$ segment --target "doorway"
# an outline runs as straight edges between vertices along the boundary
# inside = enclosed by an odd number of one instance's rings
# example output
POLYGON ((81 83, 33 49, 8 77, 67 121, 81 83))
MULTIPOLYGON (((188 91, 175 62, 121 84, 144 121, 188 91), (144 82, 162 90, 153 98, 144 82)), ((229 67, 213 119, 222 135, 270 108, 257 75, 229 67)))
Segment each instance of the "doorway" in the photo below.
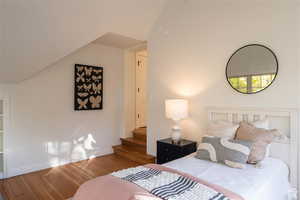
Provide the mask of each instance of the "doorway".
POLYGON ((136 55, 135 80, 136 89, 135 87, 136 94, 135 96, 136 98, 135 103, 136 101, 135 109, 136 113, 135 114, 136 123, 136 128, 146 127, 147 125, 147 75, 148 59, 148 55, 147 50, 136 51, 136 55))

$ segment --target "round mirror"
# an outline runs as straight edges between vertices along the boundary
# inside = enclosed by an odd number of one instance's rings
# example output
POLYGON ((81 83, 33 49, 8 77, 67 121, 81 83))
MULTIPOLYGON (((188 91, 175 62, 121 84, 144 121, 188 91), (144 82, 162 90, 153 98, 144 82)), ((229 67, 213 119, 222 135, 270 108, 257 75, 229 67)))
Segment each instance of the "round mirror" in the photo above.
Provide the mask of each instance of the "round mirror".
POLYGON ((252 44, 243 47, 237 50, 230 58, 227 64, 226 69, 226 76, 228 81, 232 88, 241 93, 246 94, 251 94, 259 92, 265 89, 271 85, 275 79, 278 72, 278 61, 273 51, 267 47, 257 44, 252 44))

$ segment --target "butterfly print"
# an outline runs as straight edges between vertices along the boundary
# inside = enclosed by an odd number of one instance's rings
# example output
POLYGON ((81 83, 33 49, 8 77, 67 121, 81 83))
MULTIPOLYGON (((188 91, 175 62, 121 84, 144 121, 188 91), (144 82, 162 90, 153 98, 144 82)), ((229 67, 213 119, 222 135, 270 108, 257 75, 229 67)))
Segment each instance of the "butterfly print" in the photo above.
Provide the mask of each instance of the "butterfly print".
POLYGON ((81 72, 83 71, 84 67, 78 67, 78 71, 81 72))
POLYGON ((86 93, 78 93, 78 96, 81 97, 86 97, 90 94, 86 93))
POLYGON ((91 89, 92 85, 90 84, 85 84, 83 85, 85 90, 88 91, 91 89))
POLYGON ((94 93, 96 94, 100 94, 101 93, 102 85, 100 82, 98 85, 94 83, 92 85, 94 93))
POLYGON ((94 69, 93 72, 96 72, 94 73, 98 74, 102 72, 102 69, 94 69))
POLYGON ((76 82, 81 82, 79 81, 84 82, 85 82, 84 75, 84 73, 80 74, 81 73, 77 73, 77 77, 76 82))
POLYGON ((83 85, 78 85, 77 87, 80 92, 83 88, 83 85))
POLYGON ((102 76, 100 75, 97 76, 93 75, 92 78, 92 80, 97 81, 101 80, 102 78, 102 76))
POLYGON ((75 64, 75 75, 74 79, 75 85, 74 90, 75 88, 74 99, 74 109, 82 111, 83 110, 95 110, 102 109, 103 101, 103 67, 97 66, 92 66, 81 64, 75 64))
POLYGON ((77 101, 79 105, 79 109, 84 109, 82 108, 87 109, 87 107, 88 99, 82 100, 78 98, 77 101))
POLYGON ((96 96, 98 97, 91 96, 89 99, 91 103, 92 108, 100 108, 101 96, 96 96))
POLYGON ((87 76, 91 76, 93 69, 89 67, 86 67, 85 70, 85 72, 87 76))

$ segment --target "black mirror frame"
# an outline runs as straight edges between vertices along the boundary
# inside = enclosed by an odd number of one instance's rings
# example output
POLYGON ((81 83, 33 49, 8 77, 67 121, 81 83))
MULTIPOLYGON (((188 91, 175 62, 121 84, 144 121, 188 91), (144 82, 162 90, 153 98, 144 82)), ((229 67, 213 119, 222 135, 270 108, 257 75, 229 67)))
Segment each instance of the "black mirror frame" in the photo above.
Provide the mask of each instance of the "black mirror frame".
POLYGON ((264 45, 260 44, 247 44, 249 45, 242 46, 242 47, 238 49, 232 54, 227 62, 225 71, 226 79, 230 86, 236 91, 242 94, 250 95, 251 94, 256 94, 263 91, 269 87, 273 84, 278 74, 279 68, 279 63, 276 54, 268 47, 264 45), (230 82, 229 79, 228 74, 227 76, 228 66, 229 64, 234 55, 240 51, 240 50, 250 46, 259 46, 264 48, 271 52, 275 59, 276 63, 276 71, 275 76, 271 83, 263 89, 262 90, 250 93, 244 93, 233 87, 230 82))

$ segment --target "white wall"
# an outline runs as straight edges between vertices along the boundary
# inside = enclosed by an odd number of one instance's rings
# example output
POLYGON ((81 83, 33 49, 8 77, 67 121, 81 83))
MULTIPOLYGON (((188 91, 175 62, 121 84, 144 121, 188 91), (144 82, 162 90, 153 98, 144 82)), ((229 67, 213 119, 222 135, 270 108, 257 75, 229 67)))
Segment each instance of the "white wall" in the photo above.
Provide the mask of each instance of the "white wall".
POLYGON ((4 42, 4 26, 5 22, 4 15, 4 0, 0 0, 0 44, 3 44, 1 45, 0 46, 0 60, 4 60, 4 44, 3 46, 4 42))
POLYGON ((1 64, 11 65, 7 67, 0 68, 0 83, 13 82, 19 82, 31 76, 83 46, 99 38, 108 32, 112 32, 140 40, 146 40, 149 32, 160 14, 166 0, 157 0, 153 1, 145 0, 128 0, 124 1, 116 0, 92 0, 88 2, 80 0, 56 0, 46 1, 28 0, 24 1, 14 0, 0 0, 0 9, 4 9, 0 13, 0 25, 2 19, 5 18, 4 24, 5 28, 4 34, 6 39, 1 43, 0 47, 5 48, 6 56, 1 60, 1 64))
POLYGON ((298 61, 299 53, 299 3, 293 0, 281 1, 273 1, 269 0, 263 1, 244 1, 228 0, 224 1, 214 0, 173 0, 167 6, 155 27, 148 42, 149 56, 149 99, 148 152, 152 154, 156 154, 156 140, 170 136, 171 122, 164 117, 164 100, 170 98, 187 98, 190 103, 190 118, 182 122, 184 137, 198 140, 205 130, 207 119, 205 107, 210 106, 242 106, 295 108, 299 106, 299 65, 298 61), (235 92, 228 84, 225 77, 225 69, 226 63, 232 53, 241 46, 251 43, 260 43, 272 48, 279 58, 279 74, 273 85, 263 92, 252 95, 245 95, 235 92))
POLYGON ((11 128, 9 133, 6 138, 8 176, 11 176, 31 171, 58 165, 95 156, 112 153, 112 146, 118 144, 121 131, 123 84, 123 67, 124 55, 122 50, 93 44, 91 44, 66 57, 36 76, 19 84, 15 85, 10 91, 11 95, 11 128), (84 111, 76 112, 73 110, 74 72, 74 63, 102 66, 104 67, 104 109, 97 111, 84 111), (91 135, 97 143, 92 143, 91 135))
POLYGON ((132 136, 132 132, 135 128, 135 109, 135 98, 136 94, 135 85, 135 67, 136 59, 135 50, 130 49, 125 51, 124 70, 124 105, 123 110, 124 108, 123 125, 123 132, 121 136, 124 138, 132 136))

